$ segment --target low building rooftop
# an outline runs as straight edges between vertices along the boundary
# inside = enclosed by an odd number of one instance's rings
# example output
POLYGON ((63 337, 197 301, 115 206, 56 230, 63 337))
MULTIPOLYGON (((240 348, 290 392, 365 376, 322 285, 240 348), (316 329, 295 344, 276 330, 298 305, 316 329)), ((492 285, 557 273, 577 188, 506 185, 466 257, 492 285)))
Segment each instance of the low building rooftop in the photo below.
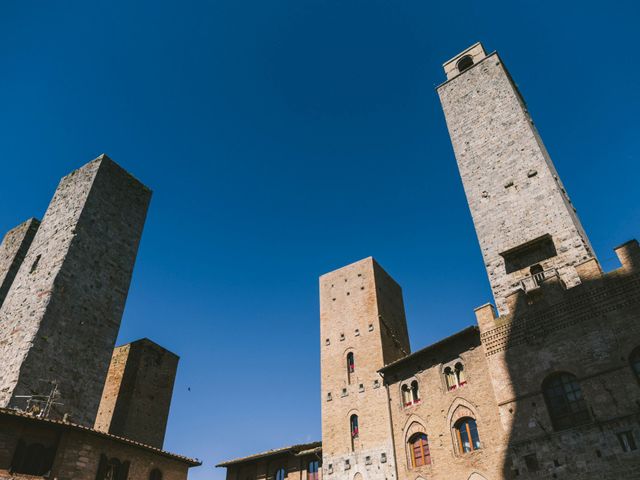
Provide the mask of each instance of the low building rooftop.
POLYGON ((152 452, 160 456, 180 461, 191 467, 199 466, 203 463, 197 459, 191 458, 165 451, 159 448, 148 445, 123 437, 100 431, 84 426, 59 420, 35 417, 27 413, 17 410, 5 408, 0 408, 0 417, 11 417, 23 419, 28 422, 38 423, 64 429, 85 432, 90 435, 93 435, 109 439, 119 443, 129 445, 152 452))
POLYGON ((270 450, 260 453, 223 462, 215 466, 218 467, 225 467, 264 458, 277 455, 290 454, 298 456, 316 453, 320 453, 322 449, 322 444, 321 440, 316 442, 294 445, 270 450))
POLYGON ((393 362, 386 365, 377 371, 384 375, 384 374, 399 367, 404 366, 417 358, 442 348, 468 335, 473 334, 479 335, 479 330, 477 326, 473 325, 468 327, 434 343, 412 353, 393 362))

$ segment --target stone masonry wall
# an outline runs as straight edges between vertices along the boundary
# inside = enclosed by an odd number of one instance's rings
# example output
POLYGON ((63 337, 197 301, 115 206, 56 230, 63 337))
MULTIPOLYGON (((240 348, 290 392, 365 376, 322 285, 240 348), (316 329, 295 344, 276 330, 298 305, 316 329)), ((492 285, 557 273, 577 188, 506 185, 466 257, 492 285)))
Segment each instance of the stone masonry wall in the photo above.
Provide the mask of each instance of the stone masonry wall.
POLYGON ((163 444, 179 357, 148 339, 142 339, 115 349, 107 377, 95 425, 96 429, 135 440, 161 449, 163 444))
POLYGON ((0 246, 0 306, 1 306, 17 273, 19 268, 22 263, 40 224, 39 219, 31 218, 6 233, 0 246))
POLYGON ((456 158, 498 310, 502 313, 508 312, 506 297, 519 287, 519 282, 530 273, 528 269, 507 273, 504 258, 500 255, 546 234, 551 235, 558 255, 541 263, 544 269, 557 269, 564 283, 570 287, 580 282, 575 270, 575 265, 595 256, 586 235, 529 114, 522 98, 499 56, 494 53, 479 60, 475 65, 441 85, 438 90, 456 158))
POLYGON ((151 193, 148 189, 107 157, 102 156, 62 179, 22 265, 0 311, 0 363, 4 364, 0 377, 0 406, 24 408, 25 402, 17 396, 49 393, 53 381, 58 382, 61 404, 53 413, 56 417, 68 412, 73 422, 93 426, 115 340, 118 332, 151 193))
POLYGON ((630 352, 640 347, 640 272, 624 262, 621 268, 606 274, 585 270, 589 275, 581 275, 581 284, 569 290, 551 282, 545 282, 534 295, 523 295, 512 304, 511 313, 494 319, 481 321, 482 335, 502 423, 509 435, 510 463, 505 466, 505 479, 516 473, 522 478, 538 478, 540 474, 571 479, 588 478, 609 480, 640 477, 640 450, 624 452, 616 435, 621 432, 631 431, 640 447, 640 385, 629 363, 630 352), (554 430, 542 390, 544 380, 555 372, 567 372, 576 376, 590 412, 591 423, 562 432, 554 430), (535 470, 524 461, 525 456, 536 456, 535 470))
POLYGON ((372 258, 368 258, 320 277, 322 400, 323 468, 324 479, 350 479, 359 471, 366 479, 379 480, 396 478, 389 412, 386 393, 377 370, 385 364, 410 353, 403 306, 401 289, 379 266, 372 258), (352 414, 359 415, 359 435, 352 444, 349 421, 352 414), (353 351, 355 359, 355 371, 348 382, 346 356, 353 351))

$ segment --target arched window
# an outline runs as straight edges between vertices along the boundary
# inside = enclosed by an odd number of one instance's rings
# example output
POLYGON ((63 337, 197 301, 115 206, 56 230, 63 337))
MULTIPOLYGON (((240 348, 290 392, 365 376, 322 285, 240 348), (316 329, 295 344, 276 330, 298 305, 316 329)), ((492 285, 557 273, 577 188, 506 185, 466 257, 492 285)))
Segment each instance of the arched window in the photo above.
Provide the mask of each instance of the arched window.
POLYGON ((462 453, 467 453, 481 448, 476 421, 470 417, 464 417, 456 422, 454 428, 458 443, 459 451, 462 453))
POLYGON ((347 361, 347 374, 348 382, 350 385, 351 381, 351 378, 355 371, 355 367, 354 354, 353 352, 349 352, 346 357, 347 361))
POLYGON ((464 365, 460 362, 458 362, 455 366, 455 372, 457 383, 459 387, 466 385, 466 378, 464 369, 464 365))
POLYGON ((352 414, 350 418, 350 428, 351 436, 352 438, 356 438, 359 436, 359 432, 358 417, 356 414, 352 414))
POLYGON ((420 400, 419 390, 419 386, 417 380, 415 380, 411 382, 411 394, 412 402, 415 404, 419 402, 420 400))
POLYGON ((282 467, 276 470, 275 476, 275 480, 284 480, 286 476, 286 472, 284 468, 282 467))
POLYGON ((317 460, 313 460, 308 463, 307 472, 307 480, 319 480, 319 461, 317 460))
POLYGON ((457 67, 459 72, 461 73, 467 69, 474 65, 473 58, 469 55, 464 55, 457 63, 457 67))
POLYGON ((586 423, 590 421, 589 411, 580 386, 575 375, 565 372, 554 374, 546 379, 543 383, 543 393, 554 429, 560 430, 569 428, 586 423))
POLYGON ((454 390, 463 386, 467 384, 464 368, 463 362, 457 362, 453 367, 447 366, 444 370, 444 374, 447 388, 449 391, 454 390))
POLYGON ((401 388, 403 405, 408 406, 412 405, 412 393, 410 388, 408 384, 403 384, 401 388))
POLYGON ((431 464, 431 460, 427 435, 423 433, 416 433, 409 439, 409 446, 411 454, 411 464, 413 468, 431 464))
POLYGON ((158 469, 156 468, 151 471, 149 476, 149 480, 162 480, 163 476, 161 471, 158 469))
POLYGON ((630 356, 630 363, 633 371, 639 382, 640 380, 640 347, 639 347, 634 350, 630 356))

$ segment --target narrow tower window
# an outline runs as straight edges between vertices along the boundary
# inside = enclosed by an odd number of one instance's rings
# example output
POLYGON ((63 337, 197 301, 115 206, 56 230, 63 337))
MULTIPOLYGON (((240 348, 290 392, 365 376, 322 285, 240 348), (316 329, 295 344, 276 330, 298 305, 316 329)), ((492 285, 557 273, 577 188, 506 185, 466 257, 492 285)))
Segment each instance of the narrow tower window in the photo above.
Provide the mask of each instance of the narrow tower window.
POLYGON ((543 384, 543 390, 544 396, 553 425, 556 430, 560 430, 569 428, 586 423, 590 421, 589 411, 580 386, 575 375, 564 372, 555 374, 545 380, 543 384))
POLYGON ((346 357, 347 361, 347 376, 348 384, 351 384, 352 376, 354 374, 355 370, 355 365, 354 356, 353 352, 349 352, 346 357))
POLYGON ((359 432, 358 417, 356 414, 352 414, 350 418, 350 429, 352 444, 352 449, 356 448, 355 447, 355 441, 359 436, 359 432))
POLYGON ((473 58, 469 55, 464 55, 457 63, 457 67, 459 72, 461 73, 474 65, 473 58))

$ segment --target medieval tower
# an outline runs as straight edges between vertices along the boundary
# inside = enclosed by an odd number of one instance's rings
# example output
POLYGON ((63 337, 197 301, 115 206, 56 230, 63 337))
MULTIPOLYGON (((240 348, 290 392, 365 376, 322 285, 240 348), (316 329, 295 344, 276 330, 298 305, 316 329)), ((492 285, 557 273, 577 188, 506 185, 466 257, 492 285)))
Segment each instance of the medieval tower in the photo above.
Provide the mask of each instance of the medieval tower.
POLYGON ((150 190, 105 156, 101 156, 62 179, 0 309, 0 362, 3 366, 0 376, 0 407, 25 407, 25 395, 47 395, 56 384, 59 392, 57 414, 67 413, 72 421, 87 426, 93 426, 121 319, 151 194, 150 190))
POLYGON ((323 464, 324 471, 339 479, 363 478, 374 480, 397 479, 391 421, 387 396, 378 371, 383 366, 409 354, 410 349, 401 288, 371 257, 360 261, 320 277, 321 353, 323 464))
POLYGON ((538 280, 557 275, 568 288, 580 282, 574 266, 594 257, 594 253, 572 205, 529 114, 525 102, 497 53, 487 55, 481 44, 477 43, 444 64, 447 81, 438 88, 456 158, 497 307, 501 313, 507 313, 507 297, 522 289, 536 289, 538 280))
POLYGON ((145 338, 114 349, 95 424, 95 429, 131 439, 162 449, 165 434, 179 357, 166 349, 145 338))

